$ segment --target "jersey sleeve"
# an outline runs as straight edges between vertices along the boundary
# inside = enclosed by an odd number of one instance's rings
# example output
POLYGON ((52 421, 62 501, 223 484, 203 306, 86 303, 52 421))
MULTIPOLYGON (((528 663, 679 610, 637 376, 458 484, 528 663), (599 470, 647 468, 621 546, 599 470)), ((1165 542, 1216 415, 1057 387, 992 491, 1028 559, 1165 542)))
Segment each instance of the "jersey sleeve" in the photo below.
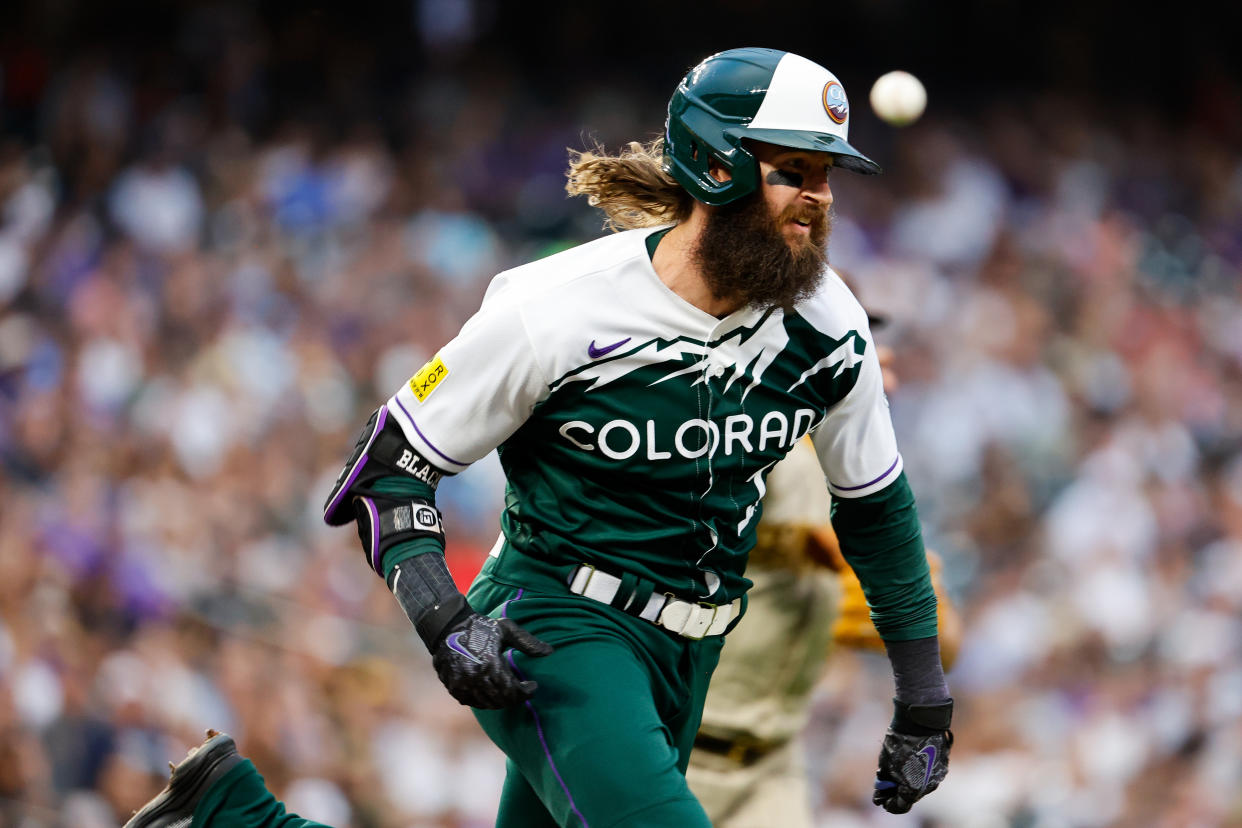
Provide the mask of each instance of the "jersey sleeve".
POLYGON ((836 498, 859 498, 880 491, 893 482, 902 473, 903 463, 898 451, 875 345, 868 337, 855 384, 848 394, 829 410, 813 435, 813 441, 831 493, 836 498))
POLYGON ((548 384, 539 366, 518 303, 490 293, 482 308, 465 324, 459 334, 445 346, 389 399, 387 407, 413 448, 427 460, 449 474, 458 473, 505 441, 528 419, 535 405, 548 393, 548 384))

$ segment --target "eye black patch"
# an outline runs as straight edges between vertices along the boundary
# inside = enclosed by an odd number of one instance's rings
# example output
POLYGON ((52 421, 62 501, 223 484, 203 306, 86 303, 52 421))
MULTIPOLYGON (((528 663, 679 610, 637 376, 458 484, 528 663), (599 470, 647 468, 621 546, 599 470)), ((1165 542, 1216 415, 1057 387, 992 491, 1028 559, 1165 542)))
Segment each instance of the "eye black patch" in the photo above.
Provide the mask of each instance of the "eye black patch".
POLYGON ((804 178, 802 174, 778 169, 774 169, 766 175, 765 181, 769 184, 777 186, 787 186, 802 189, 804 182, 804 178))

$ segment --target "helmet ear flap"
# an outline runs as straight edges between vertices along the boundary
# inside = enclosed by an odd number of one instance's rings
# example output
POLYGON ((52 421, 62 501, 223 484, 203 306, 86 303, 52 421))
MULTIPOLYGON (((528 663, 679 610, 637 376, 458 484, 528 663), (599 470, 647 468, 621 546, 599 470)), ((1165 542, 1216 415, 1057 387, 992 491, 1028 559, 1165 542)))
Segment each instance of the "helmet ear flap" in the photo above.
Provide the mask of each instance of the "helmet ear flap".
POLYGON ((714 206, 727 204, 753 192, 758 187, 758 165, 752 154, 740 144, 739 136, 722 127, 720 121, 690 96, 681 94, 680 90, 670 107, 665 136, 665 168, 697 201, 714 206), (721 182, 712 173, 712 160, 729 171, 730 178, 721 182))

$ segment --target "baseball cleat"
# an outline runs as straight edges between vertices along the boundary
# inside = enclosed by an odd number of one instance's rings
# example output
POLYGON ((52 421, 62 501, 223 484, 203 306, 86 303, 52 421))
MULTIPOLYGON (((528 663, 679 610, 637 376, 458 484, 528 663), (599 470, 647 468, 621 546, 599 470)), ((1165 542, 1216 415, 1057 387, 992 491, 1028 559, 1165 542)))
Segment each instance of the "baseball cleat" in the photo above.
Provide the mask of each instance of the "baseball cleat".
POLYGON ((206 792, 233 767, 242 760, 230 735, 208 729, 204 742, 190 750, 186 758, 176 765, 170 764, 170 778, 167 787, 133 815, 123 828, 190 828, 195 808, 206 792))

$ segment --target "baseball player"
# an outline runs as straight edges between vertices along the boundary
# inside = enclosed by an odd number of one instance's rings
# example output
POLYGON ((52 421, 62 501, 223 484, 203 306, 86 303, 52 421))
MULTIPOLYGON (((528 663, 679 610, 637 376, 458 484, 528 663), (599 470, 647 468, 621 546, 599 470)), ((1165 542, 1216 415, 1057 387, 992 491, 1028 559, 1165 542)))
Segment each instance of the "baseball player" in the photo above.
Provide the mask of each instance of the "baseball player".
POLYGON ((888 649, 896 686, 893 720, 881 746, 874 801, 900 813, 938 785, 947 771, 952 704, 940 665, 936 605, 914 504, 894 438, 865 312, 826 263, 832 169, 879 172, 848 140, 849 103, 832 73, 798 55, 767 49, 737 49, 713 55, 691 70, 672 95, 661 152, 639 149, 615 158, 583 153, 571 164, 569 191, 586 195, 623 231, 496 276, 476 316, 370 418, 325 505, 325 520, 334 526, 355 522, 368 564, 383 577, 432 654, 437 676, 509 758, 497 826, 709 826, 684 776, 707 688, 725 636, 744 612, 746 552, 753 546, 768 471, 808 433, 837 504, 832 521, 888 649), (443 558, 444 531, 434 504, 436 485, 496 448, 509 483, 500 536, 467 597, 456 591, 443 558))

